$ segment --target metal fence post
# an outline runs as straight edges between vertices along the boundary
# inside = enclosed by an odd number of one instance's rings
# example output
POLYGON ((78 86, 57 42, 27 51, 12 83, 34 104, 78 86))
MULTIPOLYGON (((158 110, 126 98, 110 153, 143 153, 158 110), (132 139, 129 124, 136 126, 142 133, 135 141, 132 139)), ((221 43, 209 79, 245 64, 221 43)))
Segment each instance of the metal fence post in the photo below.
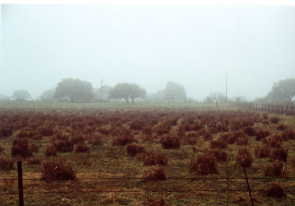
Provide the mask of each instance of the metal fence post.
POLYGON ((21 161, 17 161, 17 165, 18 179, 18 184, 19 200, 19 206, 24 206, 24 202, 23 187, 23 176, 22 167, 22 163, 21 161))

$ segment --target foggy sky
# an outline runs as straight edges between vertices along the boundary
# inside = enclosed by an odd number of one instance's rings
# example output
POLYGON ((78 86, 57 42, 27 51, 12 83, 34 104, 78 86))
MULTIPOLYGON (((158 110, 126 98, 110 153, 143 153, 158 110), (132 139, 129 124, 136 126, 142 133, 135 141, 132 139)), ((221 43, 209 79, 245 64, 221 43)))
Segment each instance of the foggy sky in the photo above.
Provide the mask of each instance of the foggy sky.
POLYGON ((295 7, 271 6, 229 6, 225 7, 209 6, 168 5, 160 6, 127 5, 123 6, 91 5, 4 5, 2 9, 2 18, 1 31, 3 59, 0 70, 0 94, 11 95, 15 89, 28 89, 33 97, 37 97, 43 91, 54 87, 62 78, 71 77, 89 81, 98 88, 102 79, 106 85, 112 86, 120 82, 133 82, 139 84, 151 93, 164 88, 167 81, 175 81, 184 85, 189 96, 199 99, 204 98, 212 92, 225 92, 225 77, 228 72, 230 97, 244 96, 250 99, 266 95, 275 81, 291 77, 295 78, 295 7))

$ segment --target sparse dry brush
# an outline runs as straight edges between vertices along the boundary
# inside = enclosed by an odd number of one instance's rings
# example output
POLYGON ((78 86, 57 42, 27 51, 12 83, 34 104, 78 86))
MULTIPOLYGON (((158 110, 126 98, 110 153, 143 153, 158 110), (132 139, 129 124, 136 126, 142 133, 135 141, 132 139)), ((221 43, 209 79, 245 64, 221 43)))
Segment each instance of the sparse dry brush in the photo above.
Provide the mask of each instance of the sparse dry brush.
POLYGON ((161 144, 164 149, 179 149, 181 144, 179 138, 174 136, 167 135, 161 138, 161 144))
POLYGON ((165 154, 157 152, 147 152, 146 154, 145 152, 144 159, 144 164, 145 166, 158 165, 163 165, 163 166, 168 164, 168 159, 165 154))
POLYGON ((236 160, 239 165, 244 168, 248 168, 252 166, 253 160, 252 156, 248 149, 246 148, 240 148, 237 155, 236 160))
POLYGON ((151 169, 145 172, 143 177, 145 182, 150 181, 162 181, 167 179, 164 169, 160 167, 154 167, 156 168, 151 168, 151 169))
POLYGON ((57 160, 50 160, 42 162, 41 170, 42 176, 42 180, 44 180, 48 182, 60 180, 75 180, 76 178, 76 174, 71 165, 65 161, 60 159, 55 159, 57 160))
POLYGON ((14 164, 13 160, 3 156, 0 156, 0 171, 4 171, 13 170, 14 168, 14 164))
POLYGON ((139 145, 135 144, 131 144, 129 145, 128 145, 126 149, 127 149, 127 154, 132 157, 136 156, 137 154, 145 152, 145 150, 144 146, 139 145))
MULTIPOLYGON (((295 129, 283 116, 278 118, 267 114, 257 114, 249 112, 227 111, 198 111, 190 109, 177 110, 169 109, 149 109, 96 110, 90 110, 76 109, 80 112, 59 110, 48 112, 0 111, 0 167, 1 173, 14 169, 14 159, 8 157, 10 150, 13 157, 19 155, 26 158, 25 171, 26 175, 42 173, 42 180, 49 181, 76 180, 76 172, 70 163, 73 163, 82 182, 84 177, 89 177, 94 173, 116 177, 134 174, 143 178, 143 182, 131 181, 111 189, 126 191, 131 188, 141 191, 145 189, 160 189, 165 187, 169 190, 181 189, 186 190, 198 190, 200 185, 192 183, 187 184, 177 183, 173 178, 167 179, 166 173, 173 176, 195 176, 222 177, 229 171, 233 178, 241 170, 237 165, 241 166, 250 177, 262 177, 266 179, 281 177, 287 177, 287 172, 292 175, 295 169, 294 152, 293 148, 295 137, 295 129), (60 159, 61 155, 64 159, 60 159)), ((253 182, 251 189, 265 192, 257 199, 261 202, 270 197, 277 198, 285 197, 290 186, 287 182, 280 185, 271 185, 266 189, 262 189, 253 182)), ((198 203, 208 204, 202 200, 192 201, 191 194, 167 195, 167 203, 161 199, 144 203, 144 205, 156 205, 179 204, 194 205, 198 203), (177 201, 185 196, 187 202, 177 201)), ((133 204, 129 195, 123 195, 112 202, 121 201, 125 204, 133 204)), ((81 184, 77 181, 68 183, 74 188, 84 189, 85 185, 81 184)), ((210 183, 205 182, 201 184, 205 190, 213 189, 210 183)), ((41 185, 41 189, 47 192, 49 190, 41 185)), ((96 185, 92 188, 97 188, 102 185, 96 185)), ((67 191, 67 187, 62 188, 67 191)), ((200 198, 196 194, 195 198, 200 198)), ((79 198, 83 199, 82 194, 79 198)))
POLYGON ((192 172, 202 175, 216 174, 218 173, 216 160, 214 156, 214 154, 207 152, 207 153, 200 155, 196 158, 192 159, 191 162, 190 168, 192 172))

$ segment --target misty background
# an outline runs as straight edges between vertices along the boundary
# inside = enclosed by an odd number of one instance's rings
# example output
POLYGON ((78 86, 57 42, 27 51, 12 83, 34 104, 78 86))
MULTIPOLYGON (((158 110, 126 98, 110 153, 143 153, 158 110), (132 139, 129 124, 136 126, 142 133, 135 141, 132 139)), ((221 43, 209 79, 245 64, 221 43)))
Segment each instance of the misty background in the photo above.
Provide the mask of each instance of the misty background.
POLYGON ((190 6, 168 5, 162 6, 122 5, 1 5, 1 58, 0 93, 9 96, 17 89, 27 89, 35 99, 45 90, 55 87, 61 79, 69 77, 90 81, 94 87, 100 87, 101 80, 107 85, 112 86, 120 82, 131 82, 139 84, 146 89, 148 93, 154 93, 164 88, 167 81, 173 81, 178 82, 184 86, 188 96, 201 100, 213 92, 225 92, 225 79, 228 74, 229 97, 243 96, 250 100, 266 95, 271 89, 274 82, 283 79, 295 77, 295 7, 279 6, 190 6))

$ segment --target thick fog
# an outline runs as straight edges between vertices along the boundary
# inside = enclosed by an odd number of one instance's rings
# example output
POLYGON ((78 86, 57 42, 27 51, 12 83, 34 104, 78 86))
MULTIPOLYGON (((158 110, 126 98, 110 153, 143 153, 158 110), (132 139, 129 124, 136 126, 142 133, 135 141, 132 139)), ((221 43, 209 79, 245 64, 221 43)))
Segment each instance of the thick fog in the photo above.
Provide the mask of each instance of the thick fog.
POLYGON ((54 88, 61 79, 69 77, 90 81, 94 87, 99 87, 102 79, 106 85, 112 86, 120 82, 134 82, 145 88, 150 93, 163 89, 167 81, 174 81, 184 85, 187 91, 188 96, 201 100, 212 92, 225 92, 225 78, 228 74, 229 97, 242 96, 251 99, 268 94, 275 81, 295 76, 295 7, 277 6, 208 6, 151 5, 147 6, 139 5, 112 6, 108 5, 3 5, 2 9, 1 30, 1 52, 3 56, 1 63, 0 88, 0 94, 10 95, 15 89, 27 89, 35 98, 47 89, 54 88))

